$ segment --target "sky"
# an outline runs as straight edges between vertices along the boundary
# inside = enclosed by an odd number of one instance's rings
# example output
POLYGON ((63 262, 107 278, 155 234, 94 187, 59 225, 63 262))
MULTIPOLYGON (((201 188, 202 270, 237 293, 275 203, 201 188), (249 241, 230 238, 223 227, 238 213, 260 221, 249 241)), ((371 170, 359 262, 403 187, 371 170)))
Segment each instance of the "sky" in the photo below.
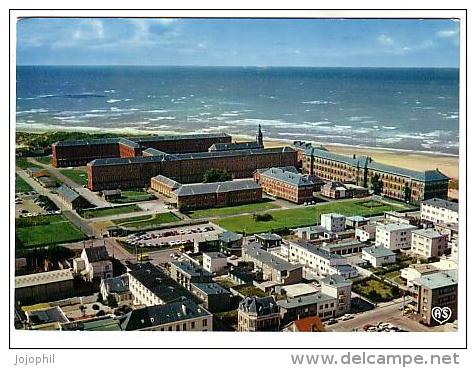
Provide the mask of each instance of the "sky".
POLYGON ((29 18, 17 20, 17 65, 190 65, 213 66, 304 66, 327 67, 459 67, 459 22, 454 20, 426 20, 408 19, 404 20, 376 19, 359 20, 345 19, 182 19, 160 18, 139 19, 99 18, 29 18))

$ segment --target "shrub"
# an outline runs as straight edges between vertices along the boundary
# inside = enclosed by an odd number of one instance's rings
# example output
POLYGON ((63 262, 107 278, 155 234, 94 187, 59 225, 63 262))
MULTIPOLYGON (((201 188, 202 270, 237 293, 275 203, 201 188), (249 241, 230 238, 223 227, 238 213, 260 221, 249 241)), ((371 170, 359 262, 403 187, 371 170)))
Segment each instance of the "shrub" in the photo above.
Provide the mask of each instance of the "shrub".
POLYGON ((264 213, 262 214, 254 214, 253 217, 255 221, 265 222, 270 221, 273 219, 272 215, 268 213, 264 213))

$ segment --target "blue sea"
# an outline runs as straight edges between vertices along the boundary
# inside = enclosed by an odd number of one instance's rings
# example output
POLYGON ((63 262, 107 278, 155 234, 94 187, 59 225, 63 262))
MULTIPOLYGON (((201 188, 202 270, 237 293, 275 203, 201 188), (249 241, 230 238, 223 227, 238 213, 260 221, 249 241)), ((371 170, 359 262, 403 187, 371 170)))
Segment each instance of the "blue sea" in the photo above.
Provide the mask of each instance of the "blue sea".
POLYGON ((447 153, 457 155, 459 147, 459 69, 433 68, 317 68, 210 67, 74 66, 18 66, 17 71, 17 130, 29 131, 65 130, 125 132, 123 134, 150 133, 158 134, 223 132, 238 136, 254 136, 259 122, 262 126, 265 138, 314 141, 320 143, 447 153))

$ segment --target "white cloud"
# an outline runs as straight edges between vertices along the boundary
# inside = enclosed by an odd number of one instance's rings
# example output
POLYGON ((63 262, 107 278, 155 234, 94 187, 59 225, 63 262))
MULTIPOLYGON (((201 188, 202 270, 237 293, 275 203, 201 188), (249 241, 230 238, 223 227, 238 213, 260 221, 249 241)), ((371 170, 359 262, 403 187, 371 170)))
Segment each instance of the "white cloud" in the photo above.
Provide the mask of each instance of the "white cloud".
POLYGON ((384 35, 386 34, 381 34, 377 39, 379 43, 383 45, 390 46, 395 44, 395 42, 391 37, 384 35))
POLYGON ((77 29, 73 33, 73 38, 78 40, 87 39, 102 39, 104 36, 104 28, 103 24, 100 20, 96 19, 85 19, 87 20, 82 20, 77 29))
POLYGON ((449 38, 456 37, 459 35, 459 31, 456 29, 449 29, 447 30, 443 30, 439 31, 436 33, 437 37, 442 38, 449 38))

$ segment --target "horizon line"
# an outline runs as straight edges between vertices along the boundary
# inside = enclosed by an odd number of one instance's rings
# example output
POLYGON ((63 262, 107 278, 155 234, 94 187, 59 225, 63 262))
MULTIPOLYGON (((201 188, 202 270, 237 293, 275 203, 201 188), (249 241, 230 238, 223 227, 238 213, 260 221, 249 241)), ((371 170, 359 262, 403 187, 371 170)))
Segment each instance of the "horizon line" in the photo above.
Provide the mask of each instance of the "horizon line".
POLYGON ((121 67, 125 66, 134 67, 191 67, 214 68, 289 68, 346 68, 367 69, 374 68, 397 69, 437 69, 460 69, 460 66, 324 66, 302 65, 274 65, 270 66, 258 65, 213 65, 191 64, 180 65, 174 64, 16 64, 16 67, 36 67, 40 66, 57 67, 121 67))

